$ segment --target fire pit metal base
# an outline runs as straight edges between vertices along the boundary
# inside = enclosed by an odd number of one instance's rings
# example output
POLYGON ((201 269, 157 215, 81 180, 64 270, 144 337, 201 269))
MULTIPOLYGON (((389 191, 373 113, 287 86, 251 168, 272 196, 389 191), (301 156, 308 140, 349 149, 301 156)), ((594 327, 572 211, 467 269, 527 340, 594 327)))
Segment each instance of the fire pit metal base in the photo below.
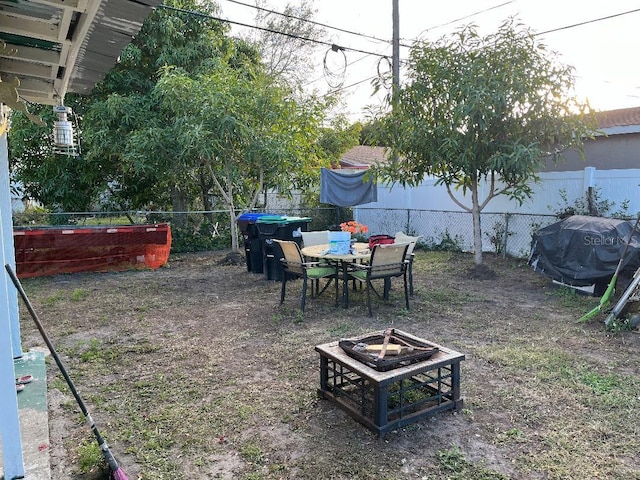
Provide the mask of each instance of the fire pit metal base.
MULTIPOLYGON (((464 355, 442 346, 415 337, 407 333, 396 330, 397 333, 419 342, 425 343, 437 348, 437 352, 426 360, 417 362, 388 371, 379 371, 346 354, 337 341, 316 346, 315 350, 320 354, 320 387, 317 394, 342 408, 359 422, 382 437, 389 431, 432 416, 441 411, 462 409, 463 401, 460 397, 460 362, 464 360, 464 355)), ((356 342, 360 339, 349 339, 356 342)), ((371 334, 361 338, 369 338, 371 334)))

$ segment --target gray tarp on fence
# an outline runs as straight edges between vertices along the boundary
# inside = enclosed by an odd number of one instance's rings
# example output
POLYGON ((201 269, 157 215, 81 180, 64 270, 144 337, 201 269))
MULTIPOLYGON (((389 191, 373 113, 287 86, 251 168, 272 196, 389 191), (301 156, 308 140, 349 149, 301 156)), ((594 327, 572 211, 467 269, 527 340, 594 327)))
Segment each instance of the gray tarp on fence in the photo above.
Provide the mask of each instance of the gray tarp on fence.
POLYGON ((349 172, 321 168, 321 183, 320 202, 343 207, 349 207, 377 201, 377 188, 372 178, 367 181, 362 181, 367 171, 349 172))

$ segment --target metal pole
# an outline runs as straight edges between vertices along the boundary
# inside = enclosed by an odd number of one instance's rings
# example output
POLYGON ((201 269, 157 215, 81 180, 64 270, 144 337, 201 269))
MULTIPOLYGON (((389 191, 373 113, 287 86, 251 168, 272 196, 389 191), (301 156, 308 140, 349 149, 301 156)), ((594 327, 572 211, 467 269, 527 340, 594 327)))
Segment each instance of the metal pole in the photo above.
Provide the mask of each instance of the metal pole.
POLYGON ((392 18, 393 26, 392 49, 392 96, 394 100, 394 104, 399 88, 399 36, 400 38, 399 29, 399 0, 393 0, 392 18))
POLYGON ((507 245, 509 233, 509 222, 510 214, 506 213, 505 216, 504 241, 503 239, 503 258, 506 258, 508 245, 507 245))

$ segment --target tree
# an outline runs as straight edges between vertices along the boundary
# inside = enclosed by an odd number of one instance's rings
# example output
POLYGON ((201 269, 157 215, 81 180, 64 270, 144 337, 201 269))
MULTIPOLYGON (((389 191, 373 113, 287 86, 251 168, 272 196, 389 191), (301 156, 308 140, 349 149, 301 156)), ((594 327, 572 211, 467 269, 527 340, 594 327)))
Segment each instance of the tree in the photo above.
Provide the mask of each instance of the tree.
POLYGON ((342 155, 353 147, 358 145, 362 127, 359 121, 350 125, 345 115, 338 115, 329 122, 329 127, 325 127, 321 129, 321 135, 318 141, 319 146, 333 165, 337 165, 342 155))
POLYGON ((381 124, 380 120, 373 119, 366 122, 362 125, 360 136, 360 145, 375 146, 387 146, 382 144, 381 143, 382 138, 381 131, 381 124))
MULTIPOLYGON (((311 96, 300 98, 284 82, 267 74, 257 49, 243 41, 227 38, 225 25, 213 19, 217 6, 210 1, 168 0, 163 6, 150 15, 134 41, 125 48, 117 64, 92 93, 84 120, 85 154, 82 165, 92 193, 110 191, 111 200, 122 209, 144 208, 151 203, 157 208, 172 207, 174 212, 183 212, 194 207, 211 211, 213 196, 221 198, 230 211, 233 249, 237 250, 235 211, 254 208, 261 190, 276 188, 283 194, 295 187, 306 188, 319 174, 318 168, 326 156, 317 144, 318 130, 326 105, 311 96)), ((185 217, 174 214, 174 224, 180 226, 185 217)))
MULTIPOLYGON (((174 148, 174 160, 184 171, 212 183, 212 190, 222 199, 229 213, 232 236, 232 251, 238 251, 236 228, 237 211, 245 211, 255 207, 261 192, 268 188, 274 188, 285 194, 295 186, 304 185, 320 164, 315 143, 322 110, 317 103, 303 104, 291 100, 290 90, 274 84, 272 79, 258 68, 251 70, 233 69, 221 62, 216 68, 205 74, 192 78, 176 69, 167 69, 153 91, 160 108, 171 111, 174 148)), ((143 138, 139 138, 133 155, 144 155, 147 148, 143 138)))
MULTIPOLYGON (((93 104, 87 116, 87 137, 92 157, 112 165, 113 179, 120 189, 117 193, 137 204, 170 200, 174 212, 188 210, 198 198, 203 210, 210 210, 212 196, 220 199, 229 211, 232 249, 237 252, 236 212, 254 208, 262 191, 273 187, 285 194, 295 186, 305 186, 317 173, 317 129, 323 114, 324 105, 310 97, 298 101, 286 84, 267 74, 256 49, 244 41, 227 38, 220 24, 211 20, 205 5, 199 3, 188 8, 204 9, 202 15, 165 8, 151 16, 138 37, 125 52, 121 61, 101 86, 103 98, 93 104)), ((176 7, 185 8, 185 2, 176 2, 176 7)))
MULTIPOLYGON (((148 17, 138 35, 124 50, 117 64, 94 90, 92 102, 85 119, 85 132, 88 162, 99 165, 104 173, 104 184, 109 187, 113 201, 125 208, 143 208, 152 203, 157 208, 171 207, 174 212, 183 212, 193 207, 196 198, 202 201, 199 206, 205 210, 210 210, 208 191, 211 185, 202 184, 198 178, 176 161, 175 132, 171 131, 174 121, 169 110, 160 106, 154 90, 164 68, 170 66, 193 76, 209 71, 221 60, 242 68, 245 63, 258 63, 258 52, 226 37, 227 27, 209 17, 217 13, 217 5, 209 1, 174 0, 165 2, 168 8, 159 8, 148 17)), ((180 223, 184 218, 178 215, 173 221, 180 223)))
POLYGON ((581 153, 583 137, 593 135, 594 122, 592 109, 572 95, 574 83, 573 68, 558 63, 556 55, 546 49, 529 29, 510 18, 494 33, 481 38, 475 26, 467 26, 450 37, 414 45, 411 51, 407 84, 399 89, 396 96, 388 95, 386 104, 392 111, 382 116, 382 140, 391 150, 391 160, 376 173, 388 182, 415 186, 428 174, 438 178, 437 184, 445 185, 452 200, 463 209, 472 213, 476 265, 482 264, 482 238, 480 214, 492 198, 502 194, 521 202, 532 194, 530 182, 537 179, 537 172, 548 157, 558 160, 567 149, 578 149, 581 153), (454 195, 457 190, 471 194, 471 205, 465 205, 454 195), (480 197, 479 184, 489 182, 485 198, 480 197))
POLYGON ((287 4, 280 14, 270 12, 265 1, 256 1, 258 12, 256 18, 257 23, 263 30, 259 31, 256 42, 269 76, 284 80, 292 86, 301 88, 302 83, 308 82, 309 75, 313 74, 313 62, 309 61, 317 50, 317 45, 309 40, 319 40, 324 36, 325 32, 324 28, 310 21, 316 13, 312 3, 308 0, 303 0, 295 4, 287 4))
MULTIPOLYGON (((195 75, 205 71, 221 58, 241 69, 245 63, 259 64, 259 55, 256 49, 226 37, 227 26, 209 17, 217 14, 217 5, 209 0, 168 0, 151 14, 134 40, 123 50, 116 65, 88 96, 67 95, 65 102, 80 117, 82 156, 76 158, 53 154, 51 147, 51 128, 32 125, 21 113, 13 116, 9 142, 11 164, 17 180, 21 180, 28 195, 50 208, 72 211, 86 210, 108 191, 109 207, 123 209, 145 208, 152 202, 158 209, 173 206, 174 211, 184 211, 194 204, 194 198, 209 199, 201 192, 208 189, 173 163, 174 147, 165 112, 158 109, 151 94, 164 66, 170 65, 195 75), (142 136, 149 136, 157 141, 144 155, 132 156, 130 146, 142 136)), ((54 119, 51 107, 36 107, 50 126, 54 119)))

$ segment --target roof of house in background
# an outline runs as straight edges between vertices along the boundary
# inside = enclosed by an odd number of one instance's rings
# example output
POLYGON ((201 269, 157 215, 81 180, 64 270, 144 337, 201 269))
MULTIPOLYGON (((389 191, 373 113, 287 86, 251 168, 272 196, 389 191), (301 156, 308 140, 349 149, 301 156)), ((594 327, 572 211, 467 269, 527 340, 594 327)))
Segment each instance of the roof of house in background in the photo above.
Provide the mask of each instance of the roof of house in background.
POLYGON ((628 108, 597 112, 596 116, 600 127, 603 128, 617 126, 640 125, 640 107, 631 107, 633 108, 628 108))
MULTIPOLYGON (((597 112, 596 116, 598 123, 598 128, 607 135, 611 135, 633 133, 640 133, 640 107, 628 108, 597 112)), ((353 169, 366 169, 379 162, 384 163, 387 159, 386 155, 389 150, 385 147, 364 146, 360 145, 355 147, 344 153, 340 161, 340 168, 353 169)))
POLYGON ((353 169, 365 169, 370 167, 379 162, 384 163, 387 159, 386 155, 388 151, 387 147, 371 146, 364 146, 360 145, 353 148, 343 154, 340 161, 340 168, 353 169))
POLYGON ((598 126, 600 130, 608 135, 631 133, 640 133, 640 107, 634 107, 630 108, 620 109, 597 112, 596 117, 598 122, 598 126))
POLYGON ((11 81, 14 77, 19 79, 18 95, 24 100, 34 103, 55 105, 69 92, 88 94, 113 66, 123 49, 139 31, 145 19, 162 0, 0 0, 0 81, 11 81))

